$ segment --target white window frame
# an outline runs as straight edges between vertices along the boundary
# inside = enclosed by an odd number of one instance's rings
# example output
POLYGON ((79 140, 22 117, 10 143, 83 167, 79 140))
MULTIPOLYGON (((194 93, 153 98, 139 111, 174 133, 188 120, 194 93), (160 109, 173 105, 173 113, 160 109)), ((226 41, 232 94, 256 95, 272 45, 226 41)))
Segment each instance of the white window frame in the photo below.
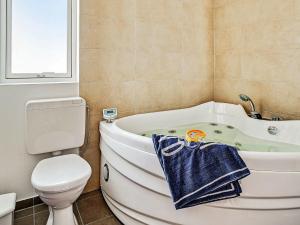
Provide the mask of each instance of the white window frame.
POLYGON ((79 46, 78 42, 79 6, 79 0, 68 0, 68 38, 67 69, 67 73, 40 73, 42 74, 34 73, 31 74, 27 73, 17 73, 13 74, 11 71, 11 14, 12 8, 11 6, 12 0, 0 0, 0 83, 24 83, 47 82, 73 82, 78 81, 78 50, 79 46))

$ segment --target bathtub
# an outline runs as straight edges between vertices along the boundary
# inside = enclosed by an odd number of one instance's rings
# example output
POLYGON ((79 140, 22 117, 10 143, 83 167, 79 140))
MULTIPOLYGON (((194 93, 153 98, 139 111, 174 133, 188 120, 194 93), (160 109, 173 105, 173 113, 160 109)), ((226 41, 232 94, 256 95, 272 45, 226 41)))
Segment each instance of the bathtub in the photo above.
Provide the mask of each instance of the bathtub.
POLYGON ((256 120, 248 117, 241 105, 209 102, 190 108, 136 115, 118 119, 112 123, 100 122, 101 138, 100 142, 101 156, 101 190, 108 205, 115 215, 126 225, 145 224, 157 225, 174 224, 199 225, 300 225, 300 121, 278 121, 256 120), (241 149, 240 154, 251 171, 251 175, 241 181, 243 192, 240 197, 197 206, 179 210, 175 210, 164 175, 154 150, 151 138, 142 135, 147 132, 159 129, 166 130, 198 123, 208 124, 237 129, 242 135, 246 135, 246 140, 251 140, 246 150, 241 149), (276 135, 270 134, 268 129, 275 126, 278 132, 276 135), (271 145, 265 144, 265 149, 255 143, 272 143, 271 145))

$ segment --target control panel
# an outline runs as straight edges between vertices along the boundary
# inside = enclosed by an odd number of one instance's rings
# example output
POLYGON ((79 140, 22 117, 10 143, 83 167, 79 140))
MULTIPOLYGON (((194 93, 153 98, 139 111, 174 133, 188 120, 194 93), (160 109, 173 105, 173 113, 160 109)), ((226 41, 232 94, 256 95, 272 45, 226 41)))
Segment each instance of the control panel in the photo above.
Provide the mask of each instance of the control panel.
POLYGON ((104 120, 105 120, 109 123, 110 123, 117 118, 118 113, 117 112, 117 108, 106 108, 108 109, 103 109, 103 116, 104 120))

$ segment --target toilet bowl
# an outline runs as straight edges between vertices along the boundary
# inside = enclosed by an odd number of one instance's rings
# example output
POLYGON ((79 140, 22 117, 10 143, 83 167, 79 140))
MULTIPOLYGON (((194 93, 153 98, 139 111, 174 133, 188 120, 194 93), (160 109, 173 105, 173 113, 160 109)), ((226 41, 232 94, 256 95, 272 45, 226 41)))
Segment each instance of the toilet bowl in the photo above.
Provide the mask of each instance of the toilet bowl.
POLYGON ((76 225, 78 224, 74 215, 72 205, 81 194, 87 182, 91 175, 91 167, 86 161, 76 154, 70 154, 66 155, 57 156, 40 161, 34 169, 32 174, 31 181, 36 192, 44 203, 49 206, 49 217, 46 225, 76 225))

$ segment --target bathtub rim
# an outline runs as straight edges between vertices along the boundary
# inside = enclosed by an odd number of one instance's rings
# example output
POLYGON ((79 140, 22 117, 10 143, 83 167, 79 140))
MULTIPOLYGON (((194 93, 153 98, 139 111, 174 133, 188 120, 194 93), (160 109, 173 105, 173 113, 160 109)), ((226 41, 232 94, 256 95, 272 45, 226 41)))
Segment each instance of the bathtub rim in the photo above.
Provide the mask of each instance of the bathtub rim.
MULTIPOLYGON (((156 112, 144 113, 129 116, 118 119, 110 123, 104 121, 100 121, 99 129, 100 133, 105 133, 115 139, 119 138, 127 144, 131 146, 148 146, 147 149, 149 153, 155 153, 148 147, 153 144, 151 138, 142 136, 127 129, 124 129, 120 123, 130 122, 130 120, 141 119, 148 116, 156 117, 160 114, 180 113, 195 110, 201 108, 209 110, 210 116, 218 116, 218 113, 213 111, 216 105, 227 106, 234 108, 233 113, 229 116, 240 116, 241 118, 240 124, 244 122, 244 121, 256 123, 263 123, 261 126, 279 125, 282 124, 285 126, 299 124, 299 130, 300 128, 300 120, 276 121, 267 121, 254 119, 249 117, 242 106, 233 104, 216 102, 211 101, 192 107, 174 110, 169 110, 156 112)), ((244 154, 256 156, 259 154, 262 157, 299 157, 300 160, 300 152, 270 152, 248 151, 238 151, 242 155, 244 154)), ((297 140, 299 143, 293 143, 276 140, 270 135, 267 137, 271 137, 274 139, 265 139, 266 140, 272 141, 283 144, 287 144, 298 145, 300 149, 300 132, 299 133, 299 140, 297 140)), ((239 127, 235 127, 245 134, 252 137, 257 138, 263 139, 265 138, 254 136, 246 132, 239 127)), ((204 121, 207 122, 215 122, 226 125, 234 125, 223 121, 204 121)))

